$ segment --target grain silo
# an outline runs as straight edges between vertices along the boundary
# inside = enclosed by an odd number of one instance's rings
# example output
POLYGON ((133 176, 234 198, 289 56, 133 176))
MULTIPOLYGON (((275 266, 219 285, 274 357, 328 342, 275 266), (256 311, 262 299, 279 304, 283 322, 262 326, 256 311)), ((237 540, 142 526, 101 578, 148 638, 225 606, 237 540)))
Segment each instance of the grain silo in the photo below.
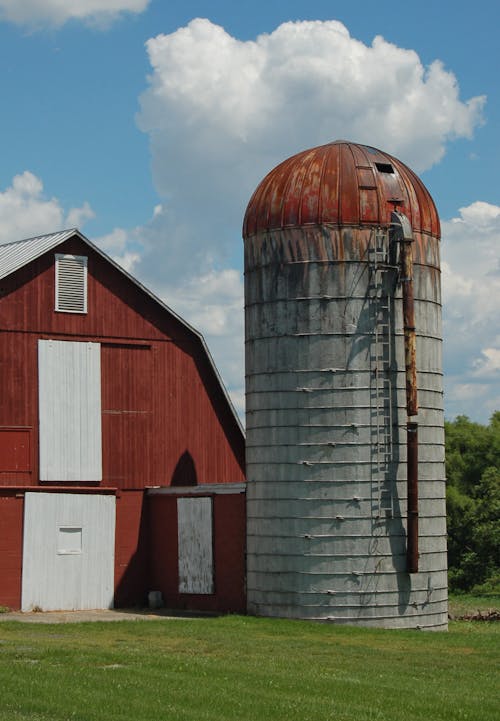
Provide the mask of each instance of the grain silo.
POLYGON ((443 629, 447 628, 447 575, 439 249, 440 225, 434 202, 418 177, 399 160, 372 147, 338 141, 294 155, 276 167, 261 181, 248 205, 244 221, 247 425, 247 588, 249 612, 262 615, 325 620, 375 626, 443 629))

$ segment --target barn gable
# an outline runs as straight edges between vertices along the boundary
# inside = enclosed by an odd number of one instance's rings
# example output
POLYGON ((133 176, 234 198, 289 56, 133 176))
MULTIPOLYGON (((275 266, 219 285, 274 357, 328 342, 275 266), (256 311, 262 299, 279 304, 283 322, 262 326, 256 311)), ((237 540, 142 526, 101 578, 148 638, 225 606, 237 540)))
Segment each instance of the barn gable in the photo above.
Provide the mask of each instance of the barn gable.
MULTIPOLYGON (((48 349, 52 348, 51 360, 44 376, 47 404, 41 409, 53 415, 57 407, 54 398, 60 392, 64 396, 72 393, 88 400, 89 393, 84 386, 63 389, 65 361, 71 367, 82 355, 74 345, 72 360, 62 360, 70 351, 68 343, 97 343, 102 382, 101 401, 103 442, 102 481, 123 487, 168 486, 182 457, 187 453, 196 465, 199 483, 241 482, 244 471, 244 439, 241 425, 202 336, 180 317, 75 229, 0 246, 0 331, 2 335, 0 354, 8 383, 0 414, 0 427, 34 428, 36 419, 31 411, 40 404, 41 387, 37 390, 33 377, 35 366, 44 374, 48 349), (81 310, 57 308, 61 293, 60 258, 85 260, 85 287, 71 267, 64 303, 81 302, 81 310), (143 480, 133 476, 134 468, 144 476, 143 480), (21 367, 16 359, 21 357, 26 361, 21 367), (132 434, 139 445, 129 442, 132 434), (85 293, 82 301, 80 284, 85 293), (209 439, 210 447, 201 433, 209 439)), ((28 461, 25 453, 15 476, 0 465, 0 485, 20 481, 32 485, 38 479, 37 458, 33 459, 29 473, 21 474, 22 464, 28 461)), ((37 440, 32 432, 29 442, 32 451, 39 456, 37 440)), ((96 475, 80 478, 82 482, 96 480, 96 475)), ((44 475, 43 480, 63 480, 59 475, 51 479, 44 475)))

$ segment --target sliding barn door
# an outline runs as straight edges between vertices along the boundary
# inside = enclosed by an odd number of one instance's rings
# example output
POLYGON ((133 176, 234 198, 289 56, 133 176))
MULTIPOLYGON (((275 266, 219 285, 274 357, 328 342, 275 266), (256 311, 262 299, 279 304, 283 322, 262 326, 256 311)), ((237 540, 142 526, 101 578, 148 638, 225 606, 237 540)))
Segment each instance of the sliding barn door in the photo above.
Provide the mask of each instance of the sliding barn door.
POLYGON ((113 604, 114 586, 115 498, 111 495, 95 495, 64 493, 47 493, 27 492, 25 496, 22 588, 22 610, 27 611, 37 608, 44 610, 71 610, 111 608, 113 604))

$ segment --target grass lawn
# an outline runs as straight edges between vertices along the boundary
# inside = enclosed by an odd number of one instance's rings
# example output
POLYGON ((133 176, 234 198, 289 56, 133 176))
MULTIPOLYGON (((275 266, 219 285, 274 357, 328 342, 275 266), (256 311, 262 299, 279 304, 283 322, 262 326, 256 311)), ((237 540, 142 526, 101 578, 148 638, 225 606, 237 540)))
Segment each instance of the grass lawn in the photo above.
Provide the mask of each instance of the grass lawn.
POLYGON ((275 721, 452 721, 456 720, 491 721, 498 718, 499 656, 500 624, 479 622, 452 622, 449 633, 386 631, 290 621, 230 616, 210 619, 187 619, 77 624, 36 624, 4 622, 0 625, 0 721, 178 721, 275 721))

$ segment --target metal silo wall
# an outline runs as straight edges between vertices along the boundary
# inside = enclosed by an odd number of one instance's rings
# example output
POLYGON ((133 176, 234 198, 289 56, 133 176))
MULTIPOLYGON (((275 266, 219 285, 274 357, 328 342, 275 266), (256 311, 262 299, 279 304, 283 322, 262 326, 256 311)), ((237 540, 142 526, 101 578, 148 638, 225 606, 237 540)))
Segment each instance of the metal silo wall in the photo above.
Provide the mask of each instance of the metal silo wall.
POLYGON ((447 628, 447 590, 444 437, 441 359, 441 313, 438 240, 417 234, 414 246, 414 272, 419 409, 419 573, 406 573, 406 405, 403 327, 400 286, 387 233, 361 228, 321 227, 264 232, 245 241, 245 269, 247 484, 247 595, 249 612, 261 615, 324 620, 388 627, 416 627, 440 629, 447 628), (377 259, 377 243, 386 247, 377 259))

